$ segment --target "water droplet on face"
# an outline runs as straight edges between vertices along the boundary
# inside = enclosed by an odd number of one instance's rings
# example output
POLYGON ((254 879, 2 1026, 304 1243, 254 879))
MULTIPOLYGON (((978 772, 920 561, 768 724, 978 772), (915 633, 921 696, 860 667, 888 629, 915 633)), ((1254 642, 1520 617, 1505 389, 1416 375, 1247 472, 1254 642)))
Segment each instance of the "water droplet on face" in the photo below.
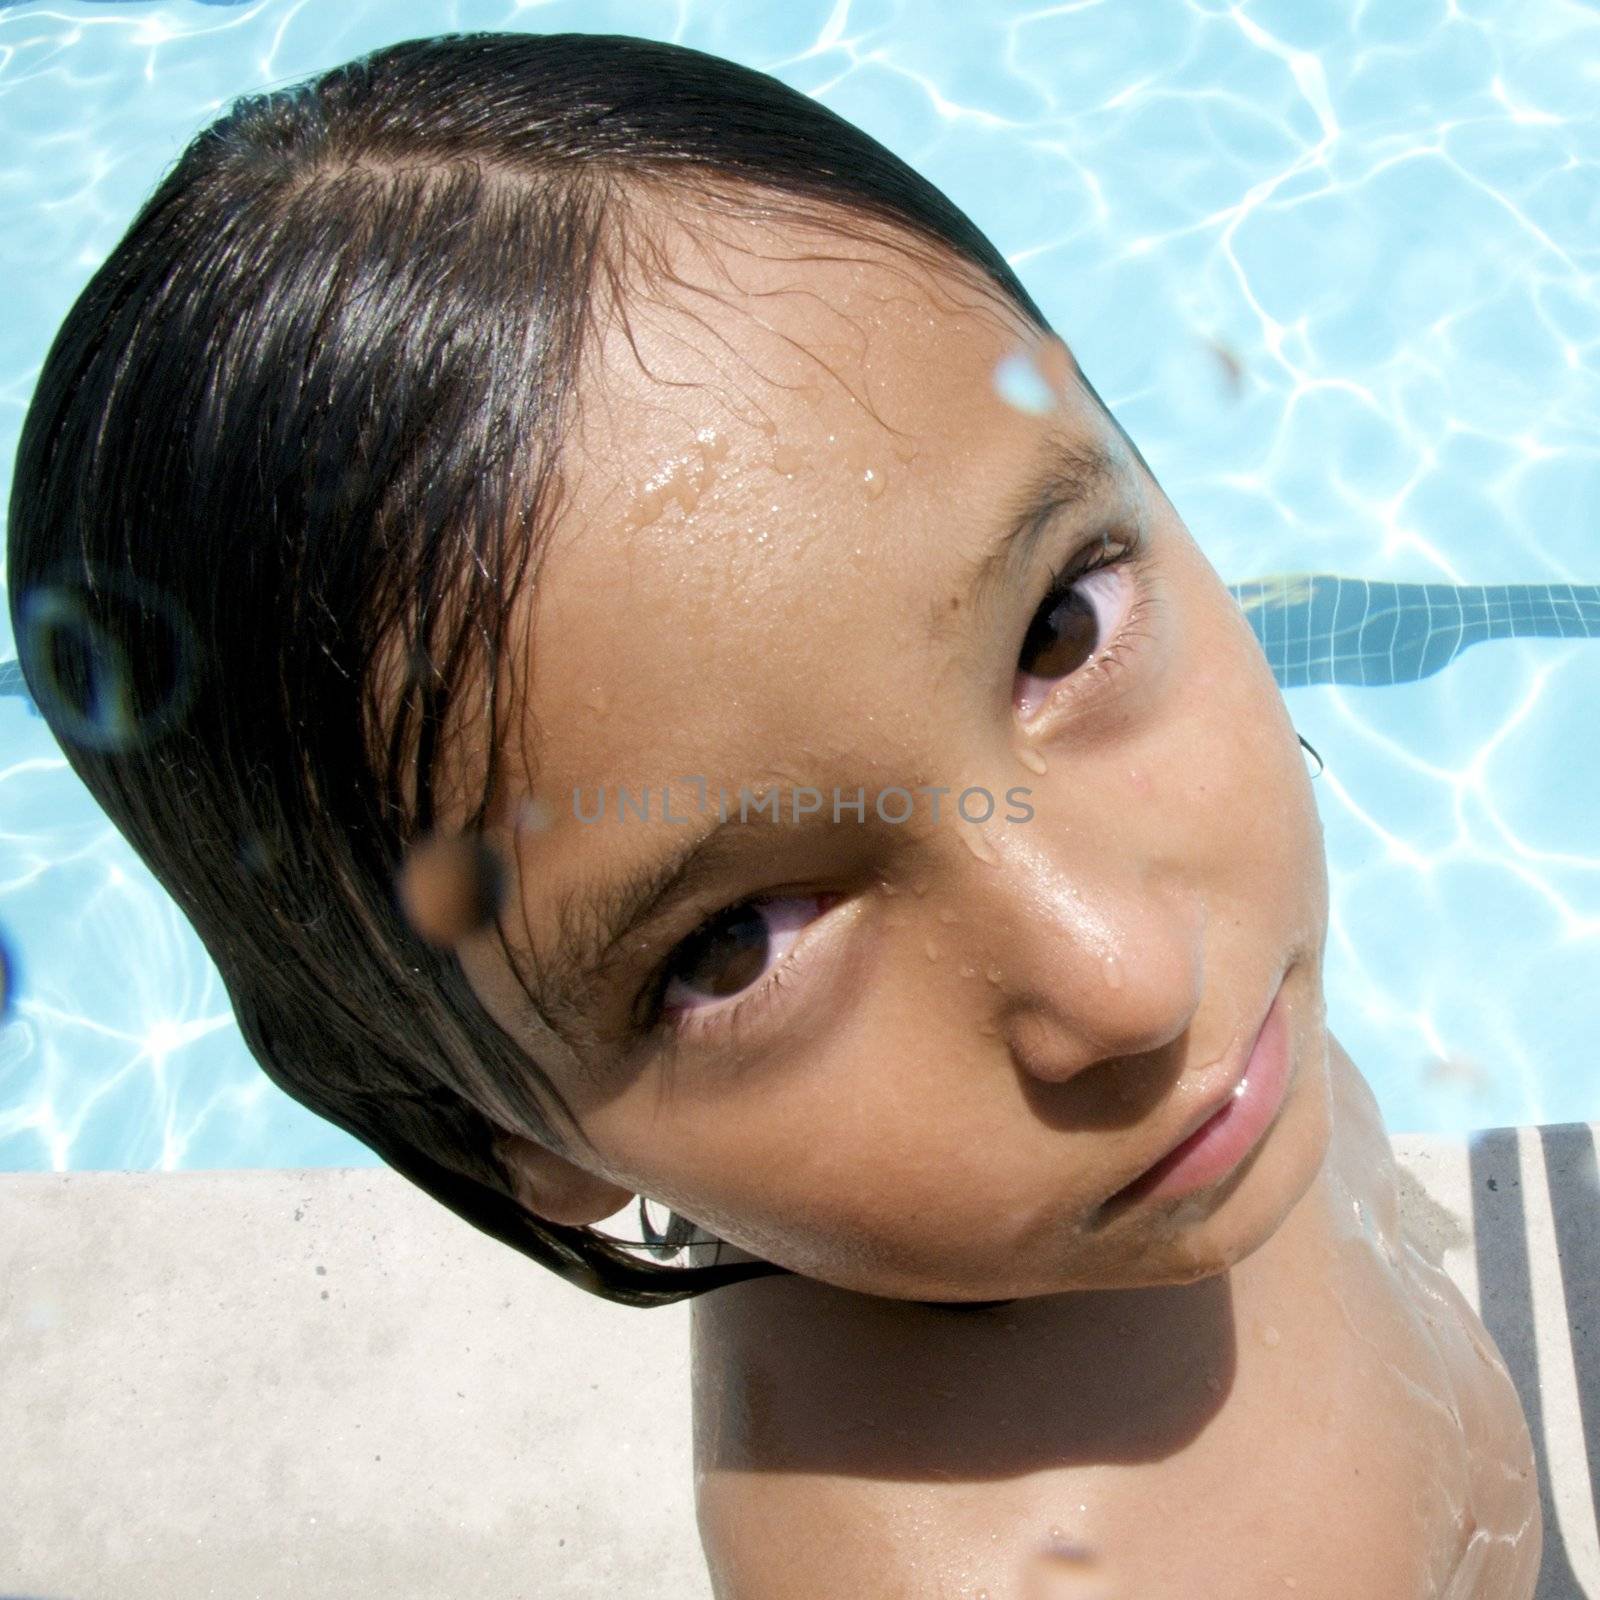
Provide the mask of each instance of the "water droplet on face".
POLYGON ((992 966, 987 968, 985 973, 986 981, 993 985, 998 986, 1002 980, 1002 975, 1001 971, 998 967, 992 966))
POLYGON ((1148 794, 1150 787, 1150 781, 1148 775, 1136 769, 1130 769, 1129 774, 1130 783, 1136 793, 1143 795, 1148 794))
POLYGON ((868 500, 875 500, 883 494, 886 486, 884 475, 880 469, 869 467, 863 470, 862 479, 863 492, 868 500))
POLYGON ((1123 985, 1124 978, 1121 960, 1114 954, 1108 954, 1103 958, 1102 965, 1104 979, 1108 988, 1118 991, 1123 985))
POLYGON ((896 884, 886 881, 881 884, 882 893, 888 896, 892 896, 897 895, 900 891, 896 884))
POLYGON ((603 688, 594 688, 586 698, 585 704, 596 716, 603 717, 609 712, 609 700, 603 688))
POLYGON ((972 978, 975 974, 975 968, 969 965, 964 964, 959 969, 960 976, 964 978, 972 978))
POLYGON ((961 838, 972 855, 989 866, 998 863, 999 856, 987 839, 975 826, 968 825, 961 828, 961 838))
POLYGON ((1275 1348, 1279 1345, 1281 1336, 1275 1326, 1266 1323, 1259 1330, 1260 1343, 1267 1348, 1275 1348))
POLYGON ((1043 775, 1048 771, 1047 763, 1042 754, 1030 747, 1025 746, 1016 751, 1017 758, 1022 765, 1037 774, 1043 775))
POLYGON ((935 961, 939 959, 939 950, 933 939, 927 939, 924 945, 925 954, 930 961, 935 961))
POLYGON ((786 476, 793 476, 800 471, 804 463, 804 456, 798 448, 786 443, 779 442, 774 444, 772 452, 772 463, 774 470, 786 476))
POLYGON ((696 440, 704 460, 708 463, 719 462, 726 458, 729 450, 729 442, 726 436, 720 436, 713 427, 705 427, 697 431, 696 440))
POLYGON ((1220 1395, 1222 1391, 1222 1382, 1214 1375, 1207 1375, 1205 1379, 1206 1388, 1214 1395, 1220 1395))

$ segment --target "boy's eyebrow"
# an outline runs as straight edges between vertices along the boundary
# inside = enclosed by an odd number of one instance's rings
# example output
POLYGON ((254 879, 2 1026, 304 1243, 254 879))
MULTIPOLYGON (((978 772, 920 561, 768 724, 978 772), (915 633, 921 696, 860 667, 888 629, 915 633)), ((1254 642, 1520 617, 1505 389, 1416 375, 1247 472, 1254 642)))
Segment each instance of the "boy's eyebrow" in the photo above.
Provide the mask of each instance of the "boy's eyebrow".
MULTIPOLYGON (((727 794, 726 821, 719 817, 715 793, 708 794, 708 816, 718 819, 699 833, 683 835, 680 845, 663 857, 649 859, 623 877, 575 889, 561 899, 558 911, 558 943, 546 956, 534 955, 530 993, 541 1021, 564 1015, 590 1020, 596 990, 623 941, 693 894, 750 847, 738 835, 756 825, 763 835, 776 825, 765 809, 757 810, 753 800, 776 781, 744 785, 752 798, 742 821, 737 793, 727 794)), ((682 784, 672 785, 672 804, 675 809, 686 804, 682 784)), ((660 790, 648 796, 645 803, 660 806, 660 790)), ((779 783, 777 809, 781 817, 784 784, 779 783)), ((813 825, 826 814, 820 811, 810 819, 813 825)), ((612 786, 613 801, 620 786, 612 786)))
MULTIPOLYGON (((742 819, 737 793, 729 792, 726 819, 685 837, 666 856, 648 860, 621 878, 575 889, 559 901, 557 947, 534 959, 530 995, 542 1021, 563 1015, 590 1019, 597 990, 623 941, 696 893, 750 847, 749 838, 767 835, 778 823, 752 803, 742 819)), ((969 567, 971 595, 977 604, 1012 570, 1023 567, 1059 513, 1091 503, 1125 479, 1123 460, 1101 441, 1079 445, 1056 436, 1052 450, 1004 503, 1002 529, 987 552, 969 567)), ((776 776, 744 785, 753 796, 776 784, 781 816, 784 792, 811 786, 776 776)), ((935 603, 929 613, 931 630, 937 635, 950 626, 943 607, 935 603)), ((685 804, 684 779, 672 788, 674 808, 685 804)), ((827 807, 807 818, 813 828, 829 815, 827 807)), ((718 816, 713 796, 707 795, 707 816, 718 816)))
MULTIPOLYGON (((969 584, 973 600, 979 606, 1009 573, 1026 568, 1038 544, 1060 513, 1090 504, 1127 480, 1123 459, 1101 440, 1081 443, 1053 434, 1051 450, 1017 486, 1006 505, 1004 529, 990 549, 969 566, 969 584)), ((933 604, 929 616, 936 634, 949 627, 945 602, 933 604)))

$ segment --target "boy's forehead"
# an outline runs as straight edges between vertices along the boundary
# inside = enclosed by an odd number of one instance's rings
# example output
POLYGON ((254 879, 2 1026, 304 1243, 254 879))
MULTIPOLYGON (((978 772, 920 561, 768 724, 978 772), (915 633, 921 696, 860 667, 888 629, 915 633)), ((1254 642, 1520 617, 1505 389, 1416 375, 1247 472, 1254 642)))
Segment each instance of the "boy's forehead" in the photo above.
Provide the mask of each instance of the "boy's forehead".
POLYGON ((996 364, 1029 342, 1028 324, 971 283, 835 237, 825 258, 739 250, 676 262, 672 289, 640 297, 597 340, 580 387, 577 419, 565 453, 563 508, 533 588, 528 630, 532 781, 535 791, 564 797, 576 786, 658 784, 682 772, 756 783, 772 774, 728 768, 804 761, 821 741, 846 756, 863 723, 882 738, 884 674, 916 672, 921 623, 941 584, 952 588, 992 534, 997 506, 1062 428, 1092 421, 1059 367, 1060 414, 1046 419, 1005 403, 995 387, 996 364))

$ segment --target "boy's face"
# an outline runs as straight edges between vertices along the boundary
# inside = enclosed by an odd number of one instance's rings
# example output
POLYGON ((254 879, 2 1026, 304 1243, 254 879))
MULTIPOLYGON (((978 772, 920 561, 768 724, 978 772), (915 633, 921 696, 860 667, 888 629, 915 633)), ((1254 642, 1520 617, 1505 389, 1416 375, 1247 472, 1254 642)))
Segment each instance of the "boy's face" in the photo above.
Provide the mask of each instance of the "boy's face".
MULTIPOLYGON (((684 887, 610 946, 601 975, 546 1002, 572 1047, 557 1080, 598 1155, 603 1185, 524 1145, 528 1195, 563 1192, 561 1221, 610 1215, 623 1192, 648 1194, 744 1252, 851 1290, 920 1300, 978 1300, 1190 1280, 1225 1268, 1265 1241, 1315 1177, 1330 1129, 1321 970, 1328 907, 1321 835, 1301 752, 1266 662, 1236 605, 1141 462, 1075 377, 1069 356, 984 290, 875 245, 752 222, 734 247, 675 236, 672 283, 638 296, 598 344, 566 465, 568 499, 530 595, 524 724, 507 743, 511 793, 493 835, 516 865, 502 926, 529 979, 542 989, 604 922, 638 887, 717 829, 684 887), (1226 1101, 1279 987, 1290 1080, 1279 1111, 1243 1163, 1186 1196, 1104 1204, 1226 1101), (1064 460, 1063 506, 996 555, 1032 487, 1064 460), (1076 557, 1117 556, 1137 537, 1144 553, 1050 590, 1076 557)), ((491 1012, 548 1062, 493 939, 480 934, 461 952, 491 1012)))

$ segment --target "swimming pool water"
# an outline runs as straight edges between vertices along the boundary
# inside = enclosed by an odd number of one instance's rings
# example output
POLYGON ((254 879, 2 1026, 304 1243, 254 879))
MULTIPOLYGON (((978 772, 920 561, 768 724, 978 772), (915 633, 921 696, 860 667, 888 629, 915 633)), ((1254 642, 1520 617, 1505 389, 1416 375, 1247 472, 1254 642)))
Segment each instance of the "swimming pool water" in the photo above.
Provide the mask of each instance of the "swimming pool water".
MULTIPOLYGON (((635 33, 697 46, 774 73, 864 126, 944 188, 1004 250, 1132 437, 1268 645, 1296 725, 1328 764, 1317 782, 1333 888, 1326 988, 1332 1027, 1372 1082, 1393 1131, 1600 1118, 1600 474, 1600 7, 1571 0, 1064 0, 791 0, 763 5, 645 0, 440 5, 14 2, 0 5, 0 282, 0 453, 6 494, 18 428, 44 351, 68 305, 186 139, 237 94, 294 80, 399 37, 476 28, 635 33)), ((0 1170, 377 1165, 375 1155, 271 1086, 242 1046, 217 975, 179 913, 94 806, 0 666, 0 936, 12 959, 13 1007, 0 1032, 0 1170)))

